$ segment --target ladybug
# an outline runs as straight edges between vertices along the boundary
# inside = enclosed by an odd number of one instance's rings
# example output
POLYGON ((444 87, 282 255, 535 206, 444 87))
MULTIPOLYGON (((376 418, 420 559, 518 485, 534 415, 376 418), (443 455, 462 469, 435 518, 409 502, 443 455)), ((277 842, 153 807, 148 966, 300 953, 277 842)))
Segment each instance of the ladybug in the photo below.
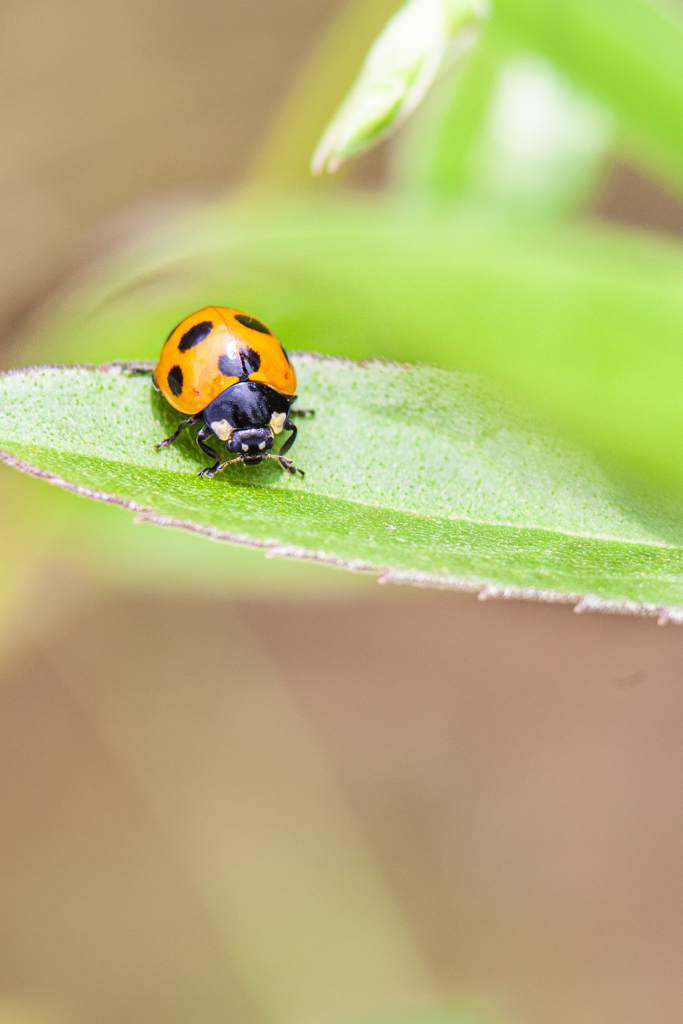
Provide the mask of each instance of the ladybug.
POLYGON ((293 475, 305 476, 286 455, 296 439, 297 430, 289 415, 311 415, 312 411, 290 409, 296 397, 296 374, 283 345, 260 320, 238 309, 208 305, 187 317, 168 335, 153 375, 153 384, 173 408, 188 415, 170 436, 155 446, 157 450, 168 448, 187 426, 204 421, 196 437, 199 448, 216 461, 198 474, 209 479, 230 464, 239 461, 249 466, 259 465, 264 458, 276 459, 282 468, 293 475), (223 442, 234 457, 221 462, 218 452, 206 442, 213 436, 223 442), (292 431, 277 455, 270 454, 275 436, 285 430, 292 431))

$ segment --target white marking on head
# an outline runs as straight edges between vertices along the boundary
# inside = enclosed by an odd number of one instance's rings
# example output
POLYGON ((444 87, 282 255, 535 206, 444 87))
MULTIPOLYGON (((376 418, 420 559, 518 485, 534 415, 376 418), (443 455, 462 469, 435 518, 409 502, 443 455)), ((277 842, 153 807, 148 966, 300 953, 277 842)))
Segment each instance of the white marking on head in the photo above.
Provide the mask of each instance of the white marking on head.
POLYGON ((272 414, 270 425, 275 435, 283 431, 285 421, 287 417, 287 413, 276 412, 272 414))
POLYGON ((266 442, 264 441, 260 443, 258 447, 261 450, 265 449, 266 445, 266 442))
POLYGON ((210 424, 211 429, 220 440, 225 441, 229 439, 234 429, 228 422, 226 419, 219 421, 215 421, 210 424))
POLYGON ((243 443, 241 444, 242 451, 246 452, 249 450, 249 446, 247 444, 243 443))

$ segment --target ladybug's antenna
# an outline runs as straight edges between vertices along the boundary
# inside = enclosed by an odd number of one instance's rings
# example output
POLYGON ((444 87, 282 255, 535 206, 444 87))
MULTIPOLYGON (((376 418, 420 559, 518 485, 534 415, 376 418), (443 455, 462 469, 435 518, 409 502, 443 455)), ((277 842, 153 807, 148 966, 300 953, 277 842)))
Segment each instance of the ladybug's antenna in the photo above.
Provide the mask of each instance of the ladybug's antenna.
MULTIPOLYGON (((286 471, 293 476, 298 473, 303 479, 305 475, 304 471, 294 465, 292 461, 288 458, 283 456, 260 452, 256 458, 261 459, 269 458, 278 461, 282 469, 286 471)), ((243 462, 246 457, 241 454, 235 457, 218 464, 214 467, 202 470, 199 475, 209 478, 222 471, 229 465, 236 462, 243 462)))

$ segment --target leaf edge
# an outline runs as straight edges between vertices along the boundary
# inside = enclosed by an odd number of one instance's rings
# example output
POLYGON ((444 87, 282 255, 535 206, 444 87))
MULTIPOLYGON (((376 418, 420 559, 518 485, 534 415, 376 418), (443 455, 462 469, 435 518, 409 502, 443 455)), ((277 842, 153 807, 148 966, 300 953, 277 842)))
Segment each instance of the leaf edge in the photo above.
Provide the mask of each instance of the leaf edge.
POLYGON ((573 605, 576 614, 590 611, 652 618, 656 617, 659 625, 674 624, 683 625, 683 606, 666 605, 615 598, 605 598, 592 594, 494 583, 479 579, 414 570, 397 569, 358 559, 346 559, 322 550, 316 550, 294 545, 283 545, 275 541, 261 540, 245 534, 235 533, 161 514, 134 501, 109 492, 96 490, 67 480, 59 475, 39 468, 0 448, 0 461, 11 468, 81 497, 103 502, 135 513, 133 523, 146 523, 164 528, 182 529, 218 542, 263 549, 265 558, 282 557, 309 560, 346 571, 376 574, 378 584, 400 584, 472 594, 480 601, 495 599, 531 601, 539 603, 573 605))

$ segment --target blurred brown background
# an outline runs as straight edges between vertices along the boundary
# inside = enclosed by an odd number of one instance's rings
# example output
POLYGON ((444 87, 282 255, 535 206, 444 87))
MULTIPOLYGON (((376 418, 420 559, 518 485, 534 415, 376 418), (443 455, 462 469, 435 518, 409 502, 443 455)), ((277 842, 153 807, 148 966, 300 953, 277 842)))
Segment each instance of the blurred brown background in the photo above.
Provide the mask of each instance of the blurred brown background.
POLYGON ((236 0, 184 3, 167 0, 105 0, 93 5, 80 0, 11 0, 1 7, 0 109, 1 165, 0 176, 0 315, 4 319, 78 259, 90 231, 105 229, 107 218, 122 218, 121 229, 146 217, 164 216, 173 205, 198 201, 239 180, 255 154, 309 51, 341 6, 340 0, 236 0))
MULTIPOLYGON (((101 588, 55 614, 49 626, 33 623, 2 668, 0 699, 0 1020, 57 1024, 270 1022, 387 1019, 401 1007, 461 999, 515 1024, 679 1024, 683 1002, 683 690, 683 631, 649 621, 574 615, 570 608, 479 602, 467 596, 366 586, 338 591, 331 576, 314 598, 161 594, 101 588)), ((341 4, 327 0, 194 1, 16 0, 0 13, 0 324, 6 334, 56 283, 91 255, 172 211, 238 182, 258 150, 302 62, 341 4)), ((681 205, 633 168, 616 162, 595 207, 595 215, 681 235, 681 205)), ((366 180, 379 181, 378 161, 368 167, 366 180)))

